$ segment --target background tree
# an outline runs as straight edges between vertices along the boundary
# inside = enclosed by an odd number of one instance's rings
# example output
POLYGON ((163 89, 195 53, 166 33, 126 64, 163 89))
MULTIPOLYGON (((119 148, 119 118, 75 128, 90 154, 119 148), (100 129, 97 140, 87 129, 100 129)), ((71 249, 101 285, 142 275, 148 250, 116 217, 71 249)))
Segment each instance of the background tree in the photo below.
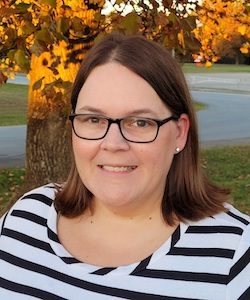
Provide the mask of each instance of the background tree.
POLYGON ((27 73, 30 81, 28 105, 26 155, 26 182, 27 188, 53 180, 59 181, 64 179, 71 161, 69 144, 67 140, 70 136, 68 128, 67 116, 69 112, 69 98, 70 88, 83 53, 92 45, 97 34, 98 20, 95 19, 95 15, 100 12, 104 1, 96 1, 96 3, 86 3, 82 1, 54 0, 3 0, 0 5, 1 59, 1 65, 4 75, 9 76, 11 72, 21 71, 27 73))
POLYGON ((237 59, 238 55, 241 53, 247 55, 250 53, 250 4, 244 0, 229 1, 217 0, 204 0, 201 5, 197 10, 197 16, 199 21, 197 27, 194 31, 196 37, 201 43, 201 48, 200 53, 196 56, 200 56, 204 62, 207 62, 208 67, 213 62, 218 61, 221 57, 225 56, 237 59))
POLYGON ((2 83, 13 73, 20 71, 27 73, 30 83, 29 88, 26 157, 26 189, 51 181, 63 181, 68 172, 71 161, 70 147, 68 142, 70 134, 67 118, 70 109, 69 96, 73 80, 85 53, 101 35, 112 30, 121 31, 125 33, 140 33, 163 44, 167 47, 175 50, 179 53, 183 53, 191 48, 197 47, 197 43, 191 32, 195 25, 195 18, 189 14, 194 8, 186 0, 180 1, 165 0, 161 1, 151 1, 146 4, 142 0, 136 1, 117 1, 113 4, 107 2, 111 8, 109 14, 102 14, 105 0, 2 0, 0 4, 0 66, 2 83))

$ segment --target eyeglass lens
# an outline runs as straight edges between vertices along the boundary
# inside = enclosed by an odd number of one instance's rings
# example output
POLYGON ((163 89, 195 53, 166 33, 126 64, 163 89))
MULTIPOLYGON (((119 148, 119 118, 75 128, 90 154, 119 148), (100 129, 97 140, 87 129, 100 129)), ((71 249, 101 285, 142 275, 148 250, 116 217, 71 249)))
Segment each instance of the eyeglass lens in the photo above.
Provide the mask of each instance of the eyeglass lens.
MULTIPOLYGON (((124 138, 130 141, 141 142, 145 142, 149 141, 154 140, 157 134, 158 130, 158 126, 157 122, 151 119, 138 117, 127 117, 120 120, 120 124, 119 128, 124 138)), ((76 115, 74 119, 74 128, 75 132, 79 137, 87 139, 99 139, 103 138, 106 134, 112 121, 109 119, 102 116, 95 115, 91 114, 83 114, 81 115, 76 115)))

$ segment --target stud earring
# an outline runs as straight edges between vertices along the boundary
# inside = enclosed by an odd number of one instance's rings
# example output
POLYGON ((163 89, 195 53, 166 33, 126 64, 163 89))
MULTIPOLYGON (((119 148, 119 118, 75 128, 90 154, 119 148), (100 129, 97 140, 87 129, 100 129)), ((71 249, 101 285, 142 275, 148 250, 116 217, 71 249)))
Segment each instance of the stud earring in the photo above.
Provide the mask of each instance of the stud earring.
POLYGON ((175 151, 177 152, 175 153, 179 153, 180 149, 179 147, 176 147, 175 151))

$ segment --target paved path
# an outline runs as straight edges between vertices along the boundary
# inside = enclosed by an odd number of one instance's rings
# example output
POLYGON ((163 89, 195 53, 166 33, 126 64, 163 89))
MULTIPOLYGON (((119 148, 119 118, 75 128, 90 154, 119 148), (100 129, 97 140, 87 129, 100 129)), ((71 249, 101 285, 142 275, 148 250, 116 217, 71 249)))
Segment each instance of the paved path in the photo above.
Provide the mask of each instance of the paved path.
POLYGON ((25 153, 26 131, 26 126, 2 126, 4 127, 0 127, 0 167, 8 167, 17 166, 24 167, 25 153))
POLYGON ((200 133, 201 142, 219 142, 223 140, 237 140, 250 139, 250 95, 242 94, 233 94, 213 92, 193 92, 192 94, 194 99, 207 105, 206 109, 198 111, 198 117, 200 133))
POLYGON ((250 94, 250 73, 224 73, 196 74, 189 74, 189 73, 185 75, 189 85, 192 90, 213 91, 217 91, 235 93, 243 93, 250 94))
POLYGON ((16 75, 14 79, 8 79, 7 83, 17 84, 26 85, 28 84, 28 80, 25 74, 20 74, 16 75))

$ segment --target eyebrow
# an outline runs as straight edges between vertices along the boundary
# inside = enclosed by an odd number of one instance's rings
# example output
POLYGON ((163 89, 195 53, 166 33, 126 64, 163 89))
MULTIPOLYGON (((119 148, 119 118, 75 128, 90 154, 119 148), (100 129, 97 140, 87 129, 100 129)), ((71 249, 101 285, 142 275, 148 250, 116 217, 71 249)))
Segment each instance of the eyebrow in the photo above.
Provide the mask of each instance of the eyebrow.
MULTIPOLYGON (((153 110, 145 108, 146 109, 140 109, 132 110, 127 112, 126 115, 130 116, 134 115, 143 114, 152 114, 156 116, 156 114, 153 110)), ((84 111, 91 112, 103 115, 107 115, 103 112, 105 111, 100 110, 100 109, 89 106, 84 106, 80 108, 79 111, 84 111)))

